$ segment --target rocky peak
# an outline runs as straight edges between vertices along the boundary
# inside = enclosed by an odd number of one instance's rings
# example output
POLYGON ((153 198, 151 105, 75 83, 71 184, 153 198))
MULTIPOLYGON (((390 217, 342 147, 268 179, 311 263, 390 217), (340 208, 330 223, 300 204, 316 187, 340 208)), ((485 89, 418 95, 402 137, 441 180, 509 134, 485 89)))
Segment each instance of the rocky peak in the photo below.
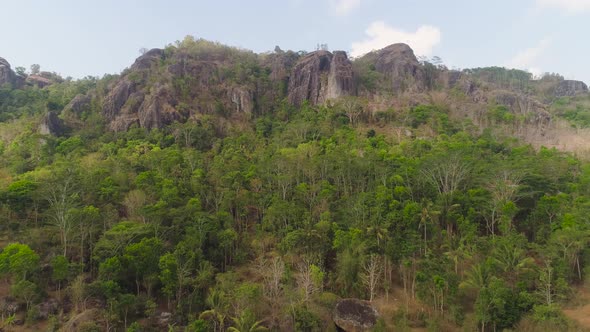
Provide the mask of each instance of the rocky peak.
POLYGON ((380 50, 368 54, 367 56, 372 57, 376 71, 381 73, 389 80, 394 91, 400 91, 409 90, 422 91, 424 88, 424 75, 423 70, 412 49, 407 44, 397 43, 388 46, 380 50))
POLYGON ((165 53, 163 49, 155 48, 148 51, 136 59, 134 63, 131 67, 132 70, 141 70, 148 69, 155 63, 160 60, 164 58, 165 53))
POLYGON ((295 105, 300 105, 307 100, 313 105, 320 104, 330 99, 337 98, 344 95, 350 95, 354 93, 354 86, 352 65, 345 52, 337 51, 333 54, 327 51, 321 50, 309 54, 298 61, 293 68, 289 79, 288 98, 291 103, 295 105))
POLYGON ((5 58, 0 57, 0 86, 7 83, 14 84, 15 78, 16 76, 10 65, 7 60, 3 59, 5 58))
POLYGON ((588 89, 587 85, 583 81, 569 80, 564 80, 559 82, 555 89, 554 94, 557 97, 574 96, 579 93, 587 93, 588 89))

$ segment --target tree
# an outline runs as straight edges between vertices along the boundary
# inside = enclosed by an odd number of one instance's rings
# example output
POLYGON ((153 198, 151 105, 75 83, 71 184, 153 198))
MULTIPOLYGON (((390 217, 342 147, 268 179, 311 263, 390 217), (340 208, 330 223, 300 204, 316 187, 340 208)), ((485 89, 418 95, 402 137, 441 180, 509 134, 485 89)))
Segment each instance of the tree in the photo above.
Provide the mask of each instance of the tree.
POLYGON ((25 279, 19 281, 11 287, 11 291, 12 295, 24 302, 26 305, 26 310, 28 311, 32 303, 39 294, 39 290, 36 284, 25 279))
MULTIPOLYGON (((494 236, 496 232, 496 226, 503 212, 508 212, 508 209, 517 195, 522 177, 519 174, 505 170, 493 178, 488 185, 488 189, 491 195, 491 199, 489 202, 490 216, 486 215, 487 225, 488 231, 494 236)), ((511 229, 512 224, 510 213, 505 213, 509 220, 508 219, 509 226, 504 228, 511 229)))
POLYGON ((66 257, 61 255, 54 257, 51 263, 52 269, 52 280, 58 284, 58 295, 60 298, 61 287, 61 283, 67 279, 69 275, 69 263, 66 257))
POLYGON ((126 262, 128 266, 135 276, 135 280, 137 289, 137 295, 139 295, 140 289, 140 284, 143 285, 146 290, 149 298, 150 297, 152 288, 158 277, 160 256, 162 249, 162 244, 160 240, 156 238, 144 238, 138 243, 132 244, 126 247, 123 258, 126 262))
POLYGON ((50 206, 49 213, 50 221, 51 225, 58 229, 63 250, 63 256, 68 257, 67 253, 71 232, 74 226, 75 219, 73 212, 79 198, 79 192, 75 185, 78 183, 76 176, 72 169, 66 169, 63 173, 58 176, 57 180, 50 184, 47 190, 46 199, 50 206))
POLYGON ((32 75, 38 75, 40 72, 40 65, 38 64, 33 64, 30 66, 31 74, 32 75))
POLYGON ((361 275, 361 279, 367 290, 369 294, 369 301, 372 302, 375 296, 381 273, 382 268, 380 258, 376 255, 371 255, 370 257, 363 267, 363 271, 361 275))
POLYGON ((340 98, 337 104, 342 108, 349 121, 352 126, 356 125, 357 121, 364 111, 363 102, 358 97, 350 96, 346 96, 340 98))
POLYGON ((244 310, 240 315, 236 317, 232 317, 233 326, 227 329, 230 332, 258 332, 267 331, 268 329, 260 324, 264 321, 257 321, 253 313, 249 310, 244 310))
POLYGON ((39 269, 40 258, 28 245, 17 243, 7 245, 0 255, 0 274, 9 274, 16 280, 26 280, 28 277, 39 269))

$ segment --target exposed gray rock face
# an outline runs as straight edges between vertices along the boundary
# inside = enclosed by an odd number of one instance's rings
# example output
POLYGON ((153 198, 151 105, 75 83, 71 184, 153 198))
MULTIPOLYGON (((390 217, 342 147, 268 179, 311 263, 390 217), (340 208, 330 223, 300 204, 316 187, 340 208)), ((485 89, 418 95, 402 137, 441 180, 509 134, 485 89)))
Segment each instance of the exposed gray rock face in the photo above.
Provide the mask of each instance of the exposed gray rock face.
POLYGON ((342 299, 336 305, 333 314, 333 320, 337 327, 346 332, 360 332, 371 331, 376 323, 379 316, 378 312, 369 302, 356 299, 342 299))
POLYGON ((165 53, 163 49, 155 48, 148 51, 144 54, 135 60, 134 64, 131 67, 132 70, 141 70, 148 69, 155 63, 164 58, 165 53))
POLYGON ((175 121, 181 120, 181 116, 170 103, 173 99, 170 93, 165 86, 160 85, 156 85, 152 90, 150 94, 146 96, 137 113, 139 124, 142 128, 150 129, 163 127, 163 125, 171 123, 175 121))
POLYGON ((554 94, 557 97, 574 96, 579 93, 584 93, 588 92, 588 88, 586 84, 582 81, 570 80, 563 80, 556 86, 554 94))
POLYGON ((336 98, 346 95, 350 95, 354 93, 354 85, 352 65, 348 59, 345 52, 336 52, 333 54, 327 51, 317 51, 309 54, 299 60, 292 70, 289 80, 288 98, 291 103, 298 106, 307 100, 313 105, 321 104, 330 99, 336 98))
POLYGON ((229 90, 228 89, 228 94, 231 101, 235 106, 235 111, 238 113, 251 113, 254 107, 253 102, 253 97, 252 93, 248 90, 240 87, 235 87, 229 90))
POLYGON ((509 91, 497 91, 492 94, 495 103, 508 107, 512 113, 523 117, 525 122, 532 125, 539 131, 541 135, 545 135, 546 130, 551 122, 552 118, 551 114, 548 110, 548 106, 528 96, 509 91))
POLYGON ((12 69, 8 61, 3 58, 0 57, 0 86, 7 83, 11 84, 15 84, 16 75, 12 69))
POLYGON ((85 95, 79 94, 72 99, 64 109, 64 112, 70 112, 75 114, 79 116, 81 114, 86 111, 89 111, 92 98, 88 95, 85 95))
POLYGON ((43 118, 39 127, 39 133, 45 135, 49 135, 58 136, 62 134, 64 129, 63 122, 57 115, 55 112, 49 111, 43 118))
POLYGON ((269 78, 273 81, 284 81, 288 80, 291 70, 297 61, 299 56, 296 52, 290 51, 284 52, 279 50, 279 52, 268 55, 268 59, 265 59, 264 64, 271 70, 269 78))
POLYGON ((425 87, 423 70, 412 49, 408 45, 401 43, 397 43, 386 47, 375 52, 370 53, 366 56, 373 58, 375 69, 386 77, 390 83, 393 91, 423 91, 425 87))
POLYGON ((125 78, 116 83, 116 84, 105 98, 103 105, 103 114, 107 120, 113 120, 119 115, 122 108, 127 102, 130 96, 135 92, 136 88, 136 84, 125 78))
POLYGON ((48 319, 50 317, 49 316, 57 314, 59 310, 60 306, 59 302, 55 299, 54 298, 50 298, 45 301, 37 305, 38 313, 38 318, 42 320, 48 319))
POLYGON ((39 75, 30 75, 25 79, 26 84, 36 86, 40 88, 43 88, 52 84, 52 82, 50 79, 43 77, 39 75))

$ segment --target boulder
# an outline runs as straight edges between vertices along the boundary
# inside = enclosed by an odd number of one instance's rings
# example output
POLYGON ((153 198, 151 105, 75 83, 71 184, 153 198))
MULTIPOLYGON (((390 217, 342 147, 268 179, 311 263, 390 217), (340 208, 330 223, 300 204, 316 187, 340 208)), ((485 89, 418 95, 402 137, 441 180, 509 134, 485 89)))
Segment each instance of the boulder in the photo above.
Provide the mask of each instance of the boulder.
POLYGON ((375 325, 379 317, 377 310, 368 302, 357 299, 344 299, 337 302, 333 314, 333 319, 336 326, 341 330, 347 332, 360 332, 371 331, 375 325))
POLYGON ((49 299, 37 305, 38 313, 38 318, 42 320, 49 318, 49 316, 54 315, 58 313, 60 307, 59 303, 56 299, 52 298, 49 299))
POLYGON ((3 59, 5 58, 0 57, 0 86, 1 86, 8 83, 9 84, 15 84, 15 80, 17 75, 15 74, 7 60, 3 59))
POLYGON ((569 80, 564 80, 559 82, 554 91, 554 96, 557 97, 574 96, 579 93, 587 93, 588 89, 587 85, 583 81, 569 80))
POLYGON ((352 65, 345 52, 338 51, 333 54, 327 51, 321 50, 309 54, 299 60, 292 70, 289 80, 288 95, 288 99, 293 105, 300 106, 305 100, 314 105, 321 104, 328 100, 340 97, 346 95, 351 95, 354 93, 352 65))
POLYGON ((14 314, 19 311, 21 307, 17 301, 14 298, 10 297, 5 297, 0 299, 0 312, 1 312, 9 316, 14 314))
POLYGON ((25 80, 26 84, 39 87, 39 88, 43 88, 52 84, 53 82, 52 80, 46 77, 39 75, 28 75, 25 80))
POLYGON ((158 326, 162 328, 168 328, 172 319, 172 313, 168 312, 161 312, 157 320, 158 326))

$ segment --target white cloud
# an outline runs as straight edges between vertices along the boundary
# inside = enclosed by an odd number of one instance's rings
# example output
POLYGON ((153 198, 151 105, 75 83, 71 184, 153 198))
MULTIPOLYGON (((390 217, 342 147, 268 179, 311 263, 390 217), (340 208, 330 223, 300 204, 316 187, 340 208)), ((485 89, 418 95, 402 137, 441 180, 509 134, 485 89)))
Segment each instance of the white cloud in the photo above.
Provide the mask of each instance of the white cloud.
POLYGON ((588 11, 590 10, 590 0, 536 0, 537 6, 544 8, 557 8, 568 12, 573 14, 588 11))
POLYGON ((335 13, 336 14, 342 16, 346 15, 352 11, 360 6, 361 2, 361 0, 330 0, 330 4, 335 13))
POLYGON ((374 50, 380 49, 394 43, 406 43, 412 48, 417 55, 431 55, 434 47, 440 43, 441 39, 441 33, 439 28, 427 25, 420 26, 415 32, 408 32, 392 27, 381 21, 377 21, 370 24, 365 32, 367 36, 365 40, 357 42, 353 42, 351 46, 351 55, 355 57, 365 54, 374 50))
POLYGON ((536 46, 525 49, 519 52, 508 61, 505 66, 509 68, 514 68, 519 69, 526 70, 530 72, 535 76, 540 76, 542 73, 541 69, 537 67, 536 63, 538 59, 543 53, 551 44, 551 38, 547 37, 539 42, 536 46))

